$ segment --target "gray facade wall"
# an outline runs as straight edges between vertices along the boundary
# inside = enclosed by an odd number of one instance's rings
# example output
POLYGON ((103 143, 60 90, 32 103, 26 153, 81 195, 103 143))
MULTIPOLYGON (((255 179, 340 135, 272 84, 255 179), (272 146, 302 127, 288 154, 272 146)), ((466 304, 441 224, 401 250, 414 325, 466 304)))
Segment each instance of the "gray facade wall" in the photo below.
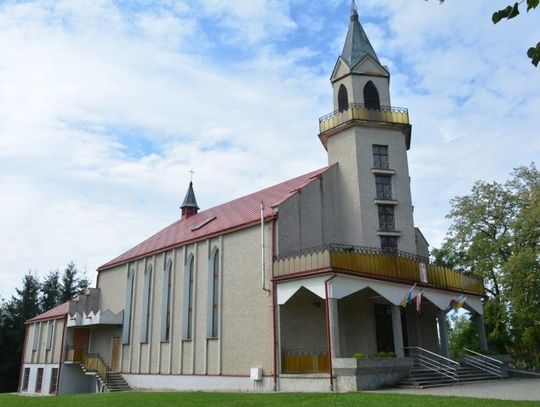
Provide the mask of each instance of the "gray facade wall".
MULTIPOLYGON (((130 263, 135 269, 133 288, 132 313, 129 343, 121 345, 121 372, 126 374, 199 375, 224 374, 249 376, 251 367, 263 367, 265 375, 272 372, 272 330, 271 295, 262 289, 260 226, 252 227, 159 253, 130 263), (213 305, 209 299, 209 272, 212 255, 217 248, 220 252, 221 260, 220 275, 219 334, 217 338, 208 338, 209 309, 213 305), (186 339, 184 328, 187 316, 186 307, 186 264, 191 255, 194 259, 193 332, 191 339, 186 339), (149 262, 153 266, 148 343, 141 343, 144 289, 144 270, 149 262), (163 282, 164 266, 170 257, 172 261, 170 307, 170 334, 168 340, 162 340, 164 286, 163 282)), ((123 310, 127 265, 100 272, 101 304, 117 312, 123 310)), ((106 356, 109 361, 112 337, 118 335, 118 331, 103 329, 94 329, 92 333, 92 350, 106 356)), ((265 223, 266 252, 266 288, 270 287, 272 256, 271 252, 272 232, 270 223, 265 223)))

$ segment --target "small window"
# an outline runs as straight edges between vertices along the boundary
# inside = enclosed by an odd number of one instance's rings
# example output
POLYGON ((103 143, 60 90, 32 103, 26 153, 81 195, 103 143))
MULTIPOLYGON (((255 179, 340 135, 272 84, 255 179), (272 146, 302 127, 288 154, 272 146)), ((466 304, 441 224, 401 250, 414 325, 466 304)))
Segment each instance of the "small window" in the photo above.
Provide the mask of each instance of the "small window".
POLYGON ((379 227, 379 231, 395 231, 394 216, 394 207, 391 205, 378 205, 379 227))
POLYGON ((348 109, 348 95, 346 87, 342 84, 341 84, 338 91, 338 111, 341 112, 348 109))
POLYGON ((397 237, 391 236, 383 236, 380 238, 381 242, 381 247, 384 252, 394 253, 397 252, 397 237))
POLYGON ((152 264, 148 263, 145 270, 144 279, 143 291, 142 314, 141 341, 141 343, 148 343, 149 332, 150 322, 150 308, 152 288, 152 270, 153 272, 152 264))
POLYGON ((32 350, 37 350, 39 345, 39 340, 41 327, 41 323, 35 323, 33 326, 33 335, 32 350))
POLYGON ((383 199, 388 200, 392 199, 392 195, 391 176, 375 176, 376 186, 376 195, 377 199, 383 199))
POLYGON ((59 369, 57 368, 52 368, 51 375, 49 391, 49 394, 55 394, 57 390, 58 374, 59 369))
POLYGON ((373 150, 374 168, 381 169, 389 169, 388 147, 389 146, 383 145, 373 145, 373 150))
POLYGON ((42 388, 43 374, 43 368, 38 368, 37 371, 36 384, 35 389, 35 393, 41 393, 42 388))
POLYGON ((184 330, 183 339, 187 340, 191 340, 193 335, 194 299, 194 279, 195 275, 194 264, 194 257, 190 256, 187 262, 187 265, 185 269, 184 280, 184 330))
POLYGON ((376 87, 372 81, 368 81, 365 86, 363 91, 364 99, 364 105, 366 109, 380 110, 380 103, 379 94, 376 87))
POLYGON ((209 279, 210 284, 209 289, 209 305, 208 322, 209 326, 208 333, 208 337, 215 338, 219 336, 219 284, 220 262, 220 252, 216 249, 212 256, 211 263, 209 268, 210 272, 209 279))
POLYGON ((49 321, 48 323, 47 334, 46 349, 49 350, 52 348, 53 333, 54 329, 55 321, 49 321))
POLYGON ((29 369, 28 367, 24 369, 23 380, 22 387, 22 391, 26 391, 28 390, 30 371, 30 367, 29 369))

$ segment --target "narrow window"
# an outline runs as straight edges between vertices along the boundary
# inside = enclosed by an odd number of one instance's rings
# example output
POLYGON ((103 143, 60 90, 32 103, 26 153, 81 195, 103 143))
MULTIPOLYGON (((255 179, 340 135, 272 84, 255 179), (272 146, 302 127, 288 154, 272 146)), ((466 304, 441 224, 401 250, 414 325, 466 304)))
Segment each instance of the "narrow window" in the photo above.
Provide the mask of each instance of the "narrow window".
POLYGON ((338 110, 339 112, 343 112, 344 110, 348 109, 348 95, 346 87, 342 84, 341 84, 338 91, 338 110))
POLYGON ((170 258, 166 263, 164 270, 163 280, 162 301, 162 313, 161 336, 161 341, 168 341, 170 337, 171 307, 170 301, 171 297, 172 264, 172 260, 170 258))
POLYGON ((37 371, 36 384, 35 389, 35 393, 41 393, 43 377, 43 368, 38 368, 37 371))
POLYGON ((142 317, 141 336, 141 343, 148 343, 149 332, 150 318, 150 307, 152 284, 152 264, 148 263, 145 271, 144 278, 143 295, 142 310, 141 319, 142 317))
POLYGON ((47 334, 46 349, 48 350, 52 348, 52 345, 53 333, 55 321, 49 321, 48 323, 47 334))
POLYGON ((365 86, 363 91, 364 99, 364 105, 366 109, 380 110, 380 104, 379 95, 376 87, 372 81, 368 81, 365 86))
POLYGON ((389 146, 383 145, 373 145, 373 152, 374 168, 381 169, 389 169, 388 147, 389 146))
POLYGON ((32 349, 34 350, 38 350, 40 331, 41 327, 41 323, 36 323, 32 326, 34 326, 33 335, 32 349))
POLYGON ((378 175, 375 176, 376 188, 376 195, 377 199, 384 199, 388 200, 392 199, 392 195, 391 178, 390 176, 382 176, 378 175))
POLYGON ((216 249, 211 257, 211 261, 209 269, 209 296, 208 321, 209 327, 208 332, 208 336, 212 338, 218 338, 219 310, 219 284, 220 262, 220 252, 216 249))
POLYGON ((27 391, 28 389, 29 380, 30 372, 30 367, 29 369, 28 367, 24 369, 24 374, 23 378, 22 391, 27 391))
POLYGON ((395 231, 394 220, 394 207, 391 205, 378 205, 379 227, 379 231, 395 231))
POLYGON ((132 307, 133 287, 135 269, 132 265, 128 270, 126 282, 125 304, 124 313, 123 325, 122 336, 122 344, 129 344, 130 340, 131 322, 132 307))
POLYGON ((186 341, 192 339, 193 333, 193 307, 194 303, 193 299, 194 277, 195 270, 194 269, 194 257, 190 256, 188 260, 187 265, 184 276, 184 334, 183 336, 186 341))
POLYGON ((381 242, 381 247, 384 252, 395 253, 397 250, 397 237, 389 236, 383 236, 380 238, 381 242))
POLYGON ((55 394, 57 389, 58 373, 59 368, 52 368, 51 375, 49 391, 49 394, 55 394))

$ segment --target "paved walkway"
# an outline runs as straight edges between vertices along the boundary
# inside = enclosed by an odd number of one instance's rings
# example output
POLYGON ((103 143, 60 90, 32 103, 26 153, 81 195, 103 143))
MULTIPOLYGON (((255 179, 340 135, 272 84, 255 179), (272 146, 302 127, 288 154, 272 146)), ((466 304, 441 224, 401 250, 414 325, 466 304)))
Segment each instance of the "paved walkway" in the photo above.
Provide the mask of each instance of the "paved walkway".
POLYGON ((485 382, 464 384, 458 385, 424 389, 393 389, 377 390, 376 392, 427 395, 470 397, 493 399, 514 400, 536 400, 540 401, 540 379, 505 379, 485 382))

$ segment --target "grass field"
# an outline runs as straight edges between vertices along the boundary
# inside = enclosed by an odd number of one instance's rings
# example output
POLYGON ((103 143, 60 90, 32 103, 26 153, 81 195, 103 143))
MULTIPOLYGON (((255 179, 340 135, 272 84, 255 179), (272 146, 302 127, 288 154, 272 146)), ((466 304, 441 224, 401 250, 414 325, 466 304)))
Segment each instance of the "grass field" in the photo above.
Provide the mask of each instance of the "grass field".
POLYGON ((212 393, 190 392, 181 393, 133 392, 123 393, 88 394, 52 397, 37 397, 21 396, 10 394, 0 394, 0 407, 16 406, 93 407, 103 406, 114 407, 193 406, 197 407, 216 406, 224 407, 237 406, 271 407, 275 406, 316 407, 346 406, 377 407, 407 407, 411 406, 430 407, 469 407, 484 407, 540 406, 539 402, 496 400, 450 397, 424 396, 373 393, 317 394, 295 393, 259 394, 249 393, 212 393))

